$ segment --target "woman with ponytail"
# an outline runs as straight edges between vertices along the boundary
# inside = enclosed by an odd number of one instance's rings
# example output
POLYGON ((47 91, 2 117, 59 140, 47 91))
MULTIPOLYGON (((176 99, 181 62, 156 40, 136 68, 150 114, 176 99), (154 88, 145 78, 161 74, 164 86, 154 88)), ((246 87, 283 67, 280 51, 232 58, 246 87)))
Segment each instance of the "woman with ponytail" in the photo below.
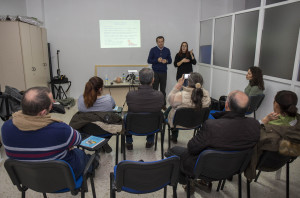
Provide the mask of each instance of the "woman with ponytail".
MULTIPOLYGON (((78 100, 78 108, 79 112, 112 112, 114 107, 115 107, 115 102, 113 98, 108 94, 106 95, 102 95, 103 87, 103 80, 97 76, 93 76, 95 77, 90 78, 88 82, 86 83, 85 88, 83 95, 80 96, 78 100)), ((111 134, 104 130, 99 126, 93 123, 89 123, 82 127, 79 131, 86 134, 99 136, 107 138, 111 138, 111 134)), ((112 152, 112 148, 107 144, 103 145, 103 150, 108 153, 112 152)))
POLYGON ((264 117, 261 121, 263 124, 267 124, 285 126, 289 126, 293 125, 293 123, 297 122, 296 116, 298 110, 296 106, 298 101, 297 95, 293 92, 292 91, 282 90, 284 91, 279 91, 276 95, 273 104, 273 108, 274 112, 271 113, 264 117))
POLYGON ((245 176, 250 180, 256 178, 256 168, 260 158, 264 151, 277 151, 281 154, 287 156, 293 156, 295 157, 300 155, 300 116, 298 113, 297 105, 298 101, 297 95, 294 92, 286 90, 278 92, 274 98, 273 107, 273 112, 264 117, 260 122, 262 125, 260 132, 260 139, 257 145, 256 149, 253 153, 252 159, 248 167, 245 172, 245 176))
POLYGON ((95 76, 91 78, 88 81, 85 86, 84 94, 79 97, 78 102, 78 110, 81 112, 85 112, 98 111, 103 112, 112 111, 115 106, 115 102, 113 98, 108 94, 106 95, 102 95, 103 87, 103 81, 100 77, 95 76))
MULTIPOLYGON (((188 78, 188 86, 186 87, 183 86, 184 80, 184 75, 180 78, 179 78, 177 83, 174 87, 173 89, 168 96, 168 101, 171 107, 169 107, 169 108, 166 112, 170 111, 168 114, 168 120, 171 127, 173 127, 173 123, 172 123, 175 113, 176 109, 183 107, 190 108, 194 108, 199 109, 209 107, 211 101, 210 98, 208 91, 203 88, 203 80, 202 75, 196 72, 192 72, 188 78)), ((172 141, 177 144, 178 131, 173 130, 172 133, 172 141)))

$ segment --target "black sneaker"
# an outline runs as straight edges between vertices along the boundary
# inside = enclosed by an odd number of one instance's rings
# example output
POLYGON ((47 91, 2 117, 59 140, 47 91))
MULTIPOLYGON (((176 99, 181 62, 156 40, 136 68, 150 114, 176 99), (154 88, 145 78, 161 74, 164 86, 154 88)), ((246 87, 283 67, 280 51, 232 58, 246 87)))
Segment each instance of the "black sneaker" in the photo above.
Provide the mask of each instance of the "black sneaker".
POLYGON ((171 137, 171 141, 175 144, 177 144, 177 138, 172 135, 171 137))
POLYGON ((112 149, 108 143, 104 145, 103 148, 106 153, 108 153, 112 152, 112 149))
POLYGON ((150 148, 153 147, 154 143, 155 142, 146 142, 146 148, 150 148))
POLYGON ((126 143, 127 150, 133 150, 133 144, 131 143, 126 143))
POLYGON ((199 179, 198 180, 194 180, 193 182, 195 187, 199 188, 199 189, 208 193, 211 193, 212 186, 212 182, 209 182, 199 179))
MULTIPOLYGON (((190 195, 193 195, 195 191, 195 186, 193 181, 191 181, 190 184, 190 195)), ((184 187, 185 192, 187 192, 187 185, 182 185, 183 189, 184 187)))

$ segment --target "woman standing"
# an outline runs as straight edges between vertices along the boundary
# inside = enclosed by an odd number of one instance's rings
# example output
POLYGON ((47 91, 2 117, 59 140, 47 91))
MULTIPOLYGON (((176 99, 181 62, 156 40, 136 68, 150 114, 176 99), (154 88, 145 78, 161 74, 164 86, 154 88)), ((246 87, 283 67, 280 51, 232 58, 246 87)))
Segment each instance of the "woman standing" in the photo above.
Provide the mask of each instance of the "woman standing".
POLYGON ((258 67, 253 66, 248 69, 248 72, 246 76, 246 79, 249 80, 249 84, 248 85, 245 89, 244 92, 249 96, 259 95, 263 93, 264 88, 264 84, 262 70, 258 67))
POLYGON ((193 67, 191 66, 196 64, 196 60, 193 53, 193 50, 189 51, 188 50, 188 43, 186 42, 182 42, 180 48, 179 52, 177 53, 175 57, 174 66, 177 67, 177 71, 176 80, 180 79, 181 78, 183 74, 188 74, 192 72, 193 72, 193 67))

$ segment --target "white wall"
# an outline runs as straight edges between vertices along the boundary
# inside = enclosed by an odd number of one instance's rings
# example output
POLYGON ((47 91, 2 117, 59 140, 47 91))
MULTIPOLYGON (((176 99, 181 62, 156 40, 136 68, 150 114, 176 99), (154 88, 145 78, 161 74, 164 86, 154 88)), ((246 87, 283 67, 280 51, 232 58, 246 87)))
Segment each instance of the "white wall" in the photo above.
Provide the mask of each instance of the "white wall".
POLYGON ((18 15, 25 16, 27 15, 26 4, 26 0, 0 0, 0 15, 18 15))
MULTIPOLYGON (((185 1, 177 0, 154 0, 150 1, 146 0, 113 0, 109 1, 103 0, 91 0, 87 1, 77 0, 48 0, 44 1, 45 21, 49 41, 52 47, 51 51, 52 55, 53 71, 56 71, 57 60, 56 59, 56 50, 60 49, 60 65, 62 74, 66 74, 68 78, 72 81, 71 96, 77 97, 83 92, 84 86, 88 79, 94 75, 94 65, 110 65, 147 64, 147 59, 150 48, 156 45, 155 38, 159 35, 165 36, 165 46, 170 48, 173 60, 178 50, 182 41, 188 41, 190 49, 195 49, 195 54, 198 54, 198 37, 199 25, 197 25, 199 20, 198 13, 199 1, 195 0, 189 0, 185 1), (105 20, 108 19, 141 19, 141 35, 142 47, 137 49, 100 49, 99 38, 99 19, 105 20)), ((169 65, 168 75, 167 92, 169 92, 175 83, 175 77, 176 71, 173 64, 169 65)), ((120 76, 122 73, 116 73, 115 76, 120 76)))

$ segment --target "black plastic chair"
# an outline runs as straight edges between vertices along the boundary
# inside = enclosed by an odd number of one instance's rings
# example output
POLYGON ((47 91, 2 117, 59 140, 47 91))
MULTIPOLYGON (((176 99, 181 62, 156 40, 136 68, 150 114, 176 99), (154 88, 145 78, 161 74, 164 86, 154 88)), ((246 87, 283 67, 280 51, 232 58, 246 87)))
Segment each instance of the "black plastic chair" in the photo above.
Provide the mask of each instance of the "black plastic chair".
MULTIPOLYGON (((285 164, 286 166, 286 197, 288 198, 289 196, 289 164, 295 160, 296 158, 297 157, 286 156, 282 155, 277 152, 271 151, 264 151, 264 152, 260 158, 256 169, 259 170, 259 171, 254 181, 257 182, 257 180, 261 172, 261 171, 270 172, 276 171, 283 167, 285 164)), ((250 198, 250 182, 251 181, 247 180, 247 197, 250 198)))
POLYGON ((167 185, 173 186, 173 197, 176 198, 177 196, 177 188, 179 169, 180 159, 176 156, 171 157, 154 162, 146 162, 126 161, 128 160, 122 161, 114 167, 114 174, 112 171, 110 174, 110 198, 116 198, 116 191, 119 192, 124 191, 129 193, 140 194, 144 194, 154 192, 164 188, 164 198, 166 198, 167 192, 167 185))
POLYGON ((164 116, 162 112, 148 113, 133 113, 129 112, 125 117, 124 119, 125 125, 125 132, 122 136, 121 145, 121 152, 123 152, 123 159, 126 160, 125 138, 126 135, 146 136, 148 135, 155 134, 155 152, 157 148, 157 138, 159 131, 161 134, 161 157, 163 160, 164 156, 163 154, 164 148, 163 149, 164 137, 165 126, 164 121, 164 116))
POLYGON ((22 198, 25 198, 25 194, 27 189, 31 189, 35 191, 43 193, 44 198, 47 198, 46 193, 61 193, 70 191, 72 195, 76 195, 81 191, 81 197, 84 198, 85 196, 85 192, 88 192, 87 179, 90 178, 93 196, 93 198, 96 198, 96 194, 95 190, 93 176, 94 178, 94 169, 90 174, 88 171, 89 167, 93 164, 96 154, 91 156, 91 157, 85 168, 83 175, 76 179, 72 167, 68 163, 62 160, 55 160, 44 162, 25 162, 12 159, 7 159, 4 164, 7 172, 13 184, 17 186, 18 190, 22 192, 22 198))
POLYGON ((193 174, 192 176, 187 176, 187 198, 191 197, 190 196, 190 179, 202 179, 209 182, 215 181, 219 181, 217 191, 218 191, 223 180, 223 185, 225 184, 225 180, 231 177, 236 174, 238 174, 238 198, 242 197, 241 173, 245 170, 250 161, 253 149, 251 149, 240 151, 223 151, 209 150, 205 150, 201 152, 194 167, 193 174))
POLYGON ((260 106, 265 96, 264 94, 259 94, 261 95, 250 96, 250 104, 248 112, 245 114, 249 114, 253 113, 254 115, 255 120, 256 118, 256 112, 257 110, 260 106))
POLYGON ((170 135, 172 130, 176 129, 181 130, 190 130, 194 129, 194 135, 200 130, 203 123, 208 119, 209 113, 210 112, 209 108, 202 108, 201 110, 197 110, 194 108, 180 108, 178 109, 177 109, 173 119, 173 127, 171 128, 168 122, 168 147, 170 150, 171 143, 171 139, 170 135))

